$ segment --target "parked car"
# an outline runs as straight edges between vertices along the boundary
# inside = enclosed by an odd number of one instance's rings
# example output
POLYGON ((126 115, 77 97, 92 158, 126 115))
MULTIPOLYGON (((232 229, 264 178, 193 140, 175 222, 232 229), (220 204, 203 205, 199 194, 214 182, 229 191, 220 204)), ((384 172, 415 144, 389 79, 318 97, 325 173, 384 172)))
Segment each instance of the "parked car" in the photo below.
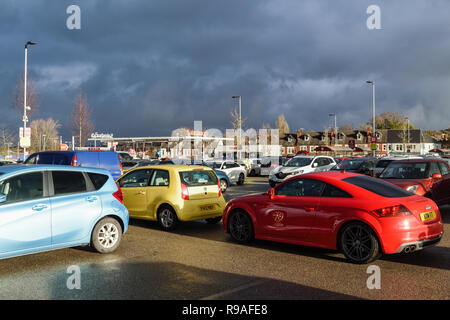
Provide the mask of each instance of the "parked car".
POLYGON ((0 166, 9 165, 14 165, 18 163, 16 161, 8 160, 1 159, 0 162, 0 166))
POLYGON ((293 176, 306 173, 322 171, 327 171, 337 164, 332 157, 328 156, 295 156, 284 164, 284 165, 276 167, 270 174, 269 179, 269 183, 272 188, 277 184, 282 182, 287 179, 293 176))
POLYGON ((261 159, 257 158, 250 158, 252 159, 248 159, 248 176, 259 176, 261 173, 261 159))
POLYGON ((111 151, 46 151, 32 154, 26 159, 25 164, 35 164, 58 165, 67 165, 84 167, 105 169, 109 171, 115 180, 122 175, 123 169, 118 154, 111 151))
POLYGON ((211 168, 203 166, 185 165, 168 165, 162 166, 155 165, 136 168, 131 170, 117 180, 118 184, 123 192, 124 202, 129 211, 130 217, 140 219, 158 221, 163 230, 174 230, 180 221, 205 220, 210 223, 216 223, 220 221, 226 203, 223 197, 217 176, 211 168))
POLYGON ((336 163, 337 164, 343 163, 341 162, 346 159, 350 159, 353 157, 334 157, 334 159, 336 163))
POLYGON ((425 196, 431 198, 439 205, 450 203, 450 171, 448 163, 444 160, 440 159, 416 159, 412 160, 404 160, 391 162, 379 177, 406 190, 421 196, 425 196))
POLYGON ((286 162, 292 158, 292 156, 282 156, 278 157, 265 157, 261 159, 261 163, 260 174, 262 176, 269 176, 273 169, 281 165, 281 166, 285 164, 286 162))
POLYGON ((421 159, 421 157, 417 156, 389 156, 381 158, 380 158, 376 166, 373 170, 373 176, 376 177, 380 175, 383 171, 391 162, 400 160, 413 159, 421 159))
POLYGON ((223 195, 231 184, 231 182, 230 180, 224 171, 218 170, 214 170, 219 180, 220 185, 223 195))
POLYGON ((122 202, 122 194, 108 170, 71 167, 66 166, 26 165, 2 167, 0 173, 0 258, 4 258, 50 250, 83 245, 89 245, 101 253, 110 253, 117 249, 128 226, 128 212, 122 202))
POLYGON ((135 160, 134 159, 134 158, 129 152, 123 151, 119 151, 115 152, 117 153, 119 157, 122 162, 131 161, 135 160))
POLYGON ((121 161, 121 165, 122 165, 123 172, 125 172, 136 166, 139 163, 136 161, 121 161))
POLYGON ((363 174, 370 176, 373 176, 373 170, 375 167, 378 160, 374 158, 352 158, 354 159, 349 158, 343 160, 332 168, 329 170, 338 171, 345 170, 351 172, 363 174))
POLYGON ((234 199, 228 202, 223 215, 223 228, 236 241, 241 243, 250 242, 253 238, 340 250, 351 262, 361 264, 376 260, 381 254, 406 253, 439 243, 443 234, 443 226, 439 209, 434 201, 420 196, 414 195, 394 185, 379 179, 349 172, 330 171, 305 174, 290 178, 264 194, 250 195, 234 199))
POLYGON ((216 170, 220 170, 224 172, 228 177, 231 183, 235 183, 238 185, 242 185, 245 181, 247 174, 245 167, 244 167, 236 162, 232 161, 220 161, 210 162, 206 161, 204 164, 216 170))

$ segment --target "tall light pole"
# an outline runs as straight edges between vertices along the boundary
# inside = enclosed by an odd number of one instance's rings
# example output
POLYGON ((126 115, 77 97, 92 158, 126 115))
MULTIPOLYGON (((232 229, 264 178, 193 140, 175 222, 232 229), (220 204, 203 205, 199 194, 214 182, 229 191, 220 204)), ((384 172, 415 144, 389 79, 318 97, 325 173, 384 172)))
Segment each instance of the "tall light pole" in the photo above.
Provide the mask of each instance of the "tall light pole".
MULTIPOLYGON (((239 127, 238 140, 238 144, 239 150, 240 150, 242 143, 241 139, 242 123, 241 111, 242 97, 240 96, 232 96, 233 99, 238 99, 239 103, 239 127)), ((240 157, 238 157, 239 159, 240 161, 240 157)), ((239 151, 238 154, 240 153, 239 151)))
MULTIPOLYGON (((375 136, 376 125, 375 116, 376 118, 375 111, 375 85, 374 81, 368 80, 367 83, 372 85, 372 111, 373 115, 372 124, 372 136, 375 136)), ((372 154, 375 158, 376 152, 376 150, 372 150, 372 154)))
MULTIPOLYGON (((32 41, 28 41, 25 45, 25 53, 24 74, 24 107, 23 124, 24 122, 23 132, 24 138, 26 135, 26 125, 28 121, 27 114, 27 110, 30 110, 30 108, 27 104, 27 55, 28 45, 36 45, 37 43, 32 41)), ((25 160, 26 152, 26 148, 25 146, 23 147, 24 153, 24 162, 25 160)))
POLYGON ((330 118, 332 116, 334 116, 334 132, 335 140, 335 144, 336 146, 337 138, 337 122, 336 115, 335 113, 331 113, 329 114, 330 118))
POLYGON ((410 139, 410 130, 409 119, 410 118, 406 117, 407 123, 407 145, 406 150, 408 153, 409 148, 408 150, 409 147, 410 139))

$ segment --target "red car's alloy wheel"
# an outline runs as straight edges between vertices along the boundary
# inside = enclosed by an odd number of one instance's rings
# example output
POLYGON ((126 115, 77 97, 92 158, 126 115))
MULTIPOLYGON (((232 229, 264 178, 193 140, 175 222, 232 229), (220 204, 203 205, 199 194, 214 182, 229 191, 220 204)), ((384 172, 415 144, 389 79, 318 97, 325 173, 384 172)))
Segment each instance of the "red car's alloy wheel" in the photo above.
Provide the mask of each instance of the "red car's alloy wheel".
POLYGON ((380 254, 380 251, 378 241, 373 231, 366 225, 362 223, 354 222, 356 223, 351 223, 345 226, 341 233, 340 242, 341 248, 345 256, 353 262, 356 263, 367 263, 378 258, 380 254))
POLYGON ((231 235, 236 241, 241 242, 247 242, 253 239, 253 229, 252 222, 248 214, 242 211, 236 211, 231 213, 229 217, 229 231, 231 235))

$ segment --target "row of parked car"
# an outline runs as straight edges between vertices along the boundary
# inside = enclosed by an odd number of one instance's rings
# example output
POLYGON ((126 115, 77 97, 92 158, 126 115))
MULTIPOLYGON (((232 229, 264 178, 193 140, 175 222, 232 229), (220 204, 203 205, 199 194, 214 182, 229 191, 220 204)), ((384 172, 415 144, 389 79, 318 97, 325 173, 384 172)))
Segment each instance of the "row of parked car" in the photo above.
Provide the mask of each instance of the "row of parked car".
POLYGON ((402 188, 415 194, 428 197, 432 199, 440 205, 450 203, 450 185, 449 164, 447 159, 435 157, 406 156, 377 158, 367 157, 357 157, 335 158, 327 156, 296 156, 287 161, 284 165, 275 167, 270 173, 269 178, 269 183, 272 187, 295 175, 313 172, 328 171, 343 171, 352 172, 383 179, 402 188))
MULTIPOLYGON (((324 170, 337 162, 330 157, 295 157, 285 163, 306 164, 315 172, 301 172, 297 169, 285 171, 283 180, 263 194, 244 196, 225 203, 219 178, 213 169, 228 170, 228 162, 206 165, 153 164, 134 167, 118 177, 113 177, 114 167, 107 170, 92 168, 105 166, 104 162, 121 161, 115 152, 78 152, 72 154, 54 152, 33 155, 25 162, 39 165, 0 167, 0 257, 7 257, 48 250, 81 245, 90 245, 98 251, 104 253, 112 252, 119 246, 122 236, 127 231, 129 217, 157 221, 164 230, 174 230, 180 221, 205 220, 209 223, 223 222, 223 229, 237 242, 247 242, 256 238, 340 250, 353 263, 367 263, 376 259, 383 253, 387 254, 414 251, 439 242, 443 233, 441 216, 435 201, 414 193, 413 189, 392 184, 395 179, 383 178, 391 164, 377 178, 344 170, 324 170), (49 163, 43 165, 44 158, 49 163)), ((448 163, 435 159, 427 159, 425 168, 412 160, 392 171, 396 177, 406 177, 414 172, 423 172, 425 179, 444 181, 450 179, 448 163), (440 176, 432 171, 438 168, 440 176)))

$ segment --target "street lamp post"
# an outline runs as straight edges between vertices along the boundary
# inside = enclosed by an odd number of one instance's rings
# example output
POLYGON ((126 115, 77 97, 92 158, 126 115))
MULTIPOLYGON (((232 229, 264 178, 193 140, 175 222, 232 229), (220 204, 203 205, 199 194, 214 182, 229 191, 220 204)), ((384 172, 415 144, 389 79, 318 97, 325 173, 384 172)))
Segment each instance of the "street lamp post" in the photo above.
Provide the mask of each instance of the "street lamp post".
MULTIPOLYGON (((334 113, 330 113, 329 116, 334 116, 334 136, 335 138, 334 143, 335 141, 334 146, 336 146, 337 142, 337 137, 338 139, 337 132, 337 123, 336 114, 334 113)), ((334 155, 336 155, 336 149, 334 152, 334 155)), ((330 144, 331 146, 331 143, 330 144)))
MULTIPOLYGON (((368 80, 367 83, 372 85, 372 111, 373 115, 372 124, 372 135, 375 136, 376 125, 375 116, 376 118, 375 111, 375 85, 374 81, 368 80)), ((372 150, 372 154, 375 158, 376 153, 376 149, 372 150)))
MULTIPOLYGON (((24 107, 23 124, 24 122, 23 132, 24 138, 26 135, 26 125, 28 121, 27 114, 27 110, 30 110, 30 108, 27 104, 27 57, 28 45, 36 45, 37 43, 32 41, 28 41, 25 45, 25 53, 24 74, 24 107)), ((26 152, 26 148, 25 146, 23 147, 24 151, 24 162, 25 160, 26 152)))
POLYGON ((334 132, 335 140, 335 144, 336 146, 337 138, 337 120, 336 115, 335 113, 331 113, 329 114, 330 118, 332 116, 334 116, 334 132))
MULTIPOLYGON (((239 126, 238 141, 238 145, 239 151, 240 151, 242 144, 241 138, 242 126, 241 108, 242 101, 242 97, 240 96, 232 96, 233 99, 238 99, 239 105, 239 126)), ((239 155, 238 158, 240 159, 239 155)), ((240 152, 237 153, 240 154, 240 152)))

